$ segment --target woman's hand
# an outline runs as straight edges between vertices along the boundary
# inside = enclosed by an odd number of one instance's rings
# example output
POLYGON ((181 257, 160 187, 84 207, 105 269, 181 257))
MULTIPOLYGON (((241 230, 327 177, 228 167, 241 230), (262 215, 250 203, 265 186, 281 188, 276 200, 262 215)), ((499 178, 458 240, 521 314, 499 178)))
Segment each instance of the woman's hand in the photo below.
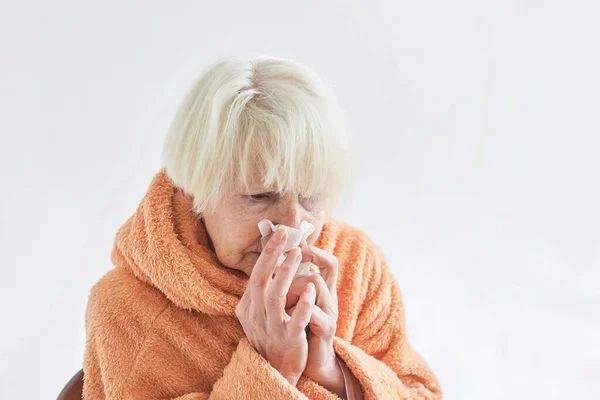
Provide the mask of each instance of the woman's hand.
POLYGON ((315 284, 309 284, 300 292, 294 315, 290 317, 285 311, 286 296, 303 254, 297 249, 291 250, 275 276, 273 276, 277 259, 280 255, 287 238, 286 229, 280 228, 271 238, 259 257, 250 276, 247 288, 236 308, 236 314, 251 345, 294 386, 306 368, 309 350, 305 328, 310 321, 316 297, 315 284))
POLYGON ((298 309, 299 303, 295 306, 303 291, 308 285, 313 284, 317 291, 316 303, 312 305, 312 313, 309 324, 308 343, 308 355, 307 364, 304 374, 331 391, 345 398, 345 391, 343 374, 337 362, 333 346, 333 338, 337 327, 338 309, 336 286, 338 271, 338 260, 334 255, 313 246, 301 245, 303 257, 302 261, 309 261, 319 267, 320 272, 312 275, 298 277, 292 282, 287 298, 289 313, 293 317, 298 309))

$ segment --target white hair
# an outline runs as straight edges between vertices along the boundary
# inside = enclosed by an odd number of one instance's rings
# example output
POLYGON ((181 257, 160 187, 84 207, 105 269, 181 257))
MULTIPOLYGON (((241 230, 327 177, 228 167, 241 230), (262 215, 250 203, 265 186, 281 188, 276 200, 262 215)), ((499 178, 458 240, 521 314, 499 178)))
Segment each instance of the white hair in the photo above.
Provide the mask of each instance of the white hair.
POLYGON ((168 175, 174 184, 193 196, 194 211, 200 214, 211 212, 221 199, 248 185, 251 174, 262 174, 263 184, 282 193, 289 192, 301 194, 306 197, 321 196, 327 201, 328 215, 347 192, 350 182, 350 148, 347 136, 345 118, 333 94, 316 74, 305 66, 288 59, 261 57, 253 60, 229 59, 217 62, 203 73, 184 98, 177 112, 165 140, 162 157, 168 175))

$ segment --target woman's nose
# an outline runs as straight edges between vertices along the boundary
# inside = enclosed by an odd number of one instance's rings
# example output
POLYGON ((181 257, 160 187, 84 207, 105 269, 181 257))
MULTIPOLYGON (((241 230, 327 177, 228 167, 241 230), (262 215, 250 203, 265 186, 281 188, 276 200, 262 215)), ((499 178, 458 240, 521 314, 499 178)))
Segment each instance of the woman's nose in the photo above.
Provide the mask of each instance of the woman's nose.
POLYGON ((303 219, 302 208, 297 199, 292 199, 287 201, 282 201, 279 207, 277 207, 276 215, 271 219, 274 224, 281 224, 289 226, 298 229, 303 219))

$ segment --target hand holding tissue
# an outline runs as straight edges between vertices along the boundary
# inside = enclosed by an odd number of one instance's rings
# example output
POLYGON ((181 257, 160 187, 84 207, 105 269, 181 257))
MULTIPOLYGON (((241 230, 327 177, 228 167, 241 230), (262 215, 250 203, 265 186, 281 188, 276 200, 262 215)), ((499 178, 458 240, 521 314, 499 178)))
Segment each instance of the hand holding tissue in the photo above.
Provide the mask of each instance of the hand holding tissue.
MULTIPOLYGON (((263 219, 258 223, 258 227, 262 236, 261 241, 261 251, 262 251, 273 233, 282 225, 287 231, 287 241, 284 246, 283 253, 278 259, 276 265, 279 268, 285 259, 285 254, 292 249, 300 244, 302 240, 307 239, 310 234, 314 232, 314 226, 310 223, 306 221, 301 222, 299 229, 280 224, 275 225, 268 219, 263 219)), ((312 263, 308 262, 304 262, 299 265, 296 276, 309 275, 312 273, 310 270, 312 263)))

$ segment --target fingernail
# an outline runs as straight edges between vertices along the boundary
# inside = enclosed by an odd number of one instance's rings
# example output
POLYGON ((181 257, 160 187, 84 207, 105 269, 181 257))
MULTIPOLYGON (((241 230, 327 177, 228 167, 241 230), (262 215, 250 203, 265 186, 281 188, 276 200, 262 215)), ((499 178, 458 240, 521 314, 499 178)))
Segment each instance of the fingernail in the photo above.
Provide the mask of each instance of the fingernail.
POLYGON ((308 282, 307 288, 307 292, 309 295, 313 295, 314 293, 314 285, 311 281, 309 284, 308 282))
POLYGON ((283 242, 287 233, 287 231, 284 227, 280 226, 277 230, 275 234, 275 237, 277 241, 283 242))

